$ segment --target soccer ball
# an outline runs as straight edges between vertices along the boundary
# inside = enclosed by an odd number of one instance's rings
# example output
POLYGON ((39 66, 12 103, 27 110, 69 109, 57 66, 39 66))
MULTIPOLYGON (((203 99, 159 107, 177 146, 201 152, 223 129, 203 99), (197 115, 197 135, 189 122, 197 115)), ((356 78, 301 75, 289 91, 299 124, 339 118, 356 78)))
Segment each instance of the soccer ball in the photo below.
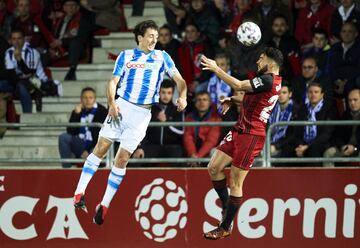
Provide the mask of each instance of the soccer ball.
POLYGON ((135 216, 136 220, 140 225, 143 230, 143 234, 148 238, 158 242, 163 242, 169 239, 173 239, 181 229, 184 229, 187 221, 186 213, 188 212, 188 207, 185 195, 185 191, 171 180, 165 180, 162 178, 155 178, 152 183, 145 185, 136 199, 135 208, 135 216))
POLYGON ((261 37, 261 31, 258 25, 252 22, 243 22, 239 27, 237 31, 237 37, 238 39, 243 45, 248 46, 252 46, 256 44, 260 41, 261 37))

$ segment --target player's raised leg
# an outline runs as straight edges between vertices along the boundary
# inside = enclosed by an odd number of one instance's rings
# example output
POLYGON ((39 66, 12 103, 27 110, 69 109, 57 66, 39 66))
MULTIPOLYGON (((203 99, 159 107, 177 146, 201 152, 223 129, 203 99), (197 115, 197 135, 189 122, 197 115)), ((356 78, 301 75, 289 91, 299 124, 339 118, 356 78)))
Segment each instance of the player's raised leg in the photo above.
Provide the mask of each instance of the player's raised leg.
POLYGON ((110 204, 122 181, 126 173, 126 167, 128 163, 131 153, 123 148, 119 148, 115 158, 115 167, 114 165, 109 174, 106 190, 101 203, 97 205, 96 209, 96 213, 93 219, 94 223, 99 225, 103 224, 106 215, 110 204))
POLYGON ((84 164, 82 171, 74 196, 74 206, 77 208, 85 208, 85 202, 84 197, 87 186, 93 176, 96 172, 102 159, 105 155, 112 143, 110 140, 100 137, 93 151, 87 158, 84 164))
POLYGON ((208 165, 208 172, 212 181, 213 186, 219 197, 222 204, 222 214, 224 217, 226 210, 227 204, 229 196, 228 194, 227 181, 226 176, 224 172, 225 167, 229 165, 232 161, 232 158, 228 155, 222 151, 217 149, 211 158, 211 159, 208 165))

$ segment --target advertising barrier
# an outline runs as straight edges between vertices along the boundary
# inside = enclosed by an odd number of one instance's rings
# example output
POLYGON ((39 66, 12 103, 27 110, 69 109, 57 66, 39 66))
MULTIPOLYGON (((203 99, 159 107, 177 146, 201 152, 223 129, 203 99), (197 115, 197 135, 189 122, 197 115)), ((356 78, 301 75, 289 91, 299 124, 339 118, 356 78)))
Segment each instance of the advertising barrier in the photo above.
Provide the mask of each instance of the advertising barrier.
POLYGON ((128 169, 127 174, 111 205, 103 226, 98 226, 92 223, 95 205, 100 202, 106 186, 109 170, 99 170, 90 183, 86 193, 88 212, 81 210, 75 210, 72 204, 72 196, 81 170, 0 170, 0 248, 35 248, 49 247, 54 248, 149 247, 167 247, 171 248, 198 247, 210 248, 214 247, 289 248, 360 248, 360 169, 274 169, 252 169, 245 182, 243 203, 234 222, 232 235, 228 238, 217 241, 204 240, 202 233, 216 227, 221 214, 218 200, 205 169, 128 169))

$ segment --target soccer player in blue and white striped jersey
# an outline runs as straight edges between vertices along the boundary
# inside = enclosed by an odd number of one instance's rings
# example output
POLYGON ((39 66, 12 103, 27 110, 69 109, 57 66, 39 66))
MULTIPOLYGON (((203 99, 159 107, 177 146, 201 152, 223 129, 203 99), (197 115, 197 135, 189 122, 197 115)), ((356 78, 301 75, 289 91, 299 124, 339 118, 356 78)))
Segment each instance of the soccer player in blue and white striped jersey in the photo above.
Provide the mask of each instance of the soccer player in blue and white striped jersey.
POLYGON ((177 100, 177 105, 178 111, 183 111, 187 105, 186 98, 187 90, 185 81, 177 69, 172 59, 165 51, 155 50, 155 46, 158 38, 158 27, 154 21, 149 20, 137 24, 134 30, 135 37, 138 47, 132 50, 126 50, 121 52, 118 57, 114 66, 113 75, 108 84, 107 93, 108 97, 109 113, 99 134, 99 140, 92 153, 88 156, 83 168, 74 197, 74 206, 77 208, 85 208, 84 196, 87 185, 98 168, 101 160, 114 141, 120 141, 120 147, 115 158, 115 163, 109 175, 106 191, 102 200, 96 207, 96 213, 93 219, 94 223, 101 225, 103 222, 111 201, 125 175, 126 170, 126 166, 131 155, 144 137, 151 118, 151 105, 159 102, 159 90, 165 72, 176 82, 179 92, 179 97, 177 100), (115 95, 118 96, 115 100, 115 95))

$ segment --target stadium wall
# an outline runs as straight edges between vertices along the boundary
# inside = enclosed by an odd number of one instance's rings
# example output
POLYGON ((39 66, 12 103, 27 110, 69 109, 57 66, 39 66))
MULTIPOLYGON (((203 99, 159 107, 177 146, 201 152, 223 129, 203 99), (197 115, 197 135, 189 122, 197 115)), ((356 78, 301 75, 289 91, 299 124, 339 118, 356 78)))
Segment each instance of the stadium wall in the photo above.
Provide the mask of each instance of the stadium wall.
POLYGON ((96 204, 100 201, 105 189, 108 174, 108 170, 100 170, 90 184, 86 193, 88 212, 74 209, 72 205, 72 195, 80 173, 80 170, 0 170, 0 248, 65 247, 71 248, 130 247, 207 247, 244 247, 261 248, 265 247, 350 248, 360 248, 360 169, 353 168, 345 169, 255 169, 251 171, 245 183, 243 204, 234 222, 233 233, 231 237, 218 241, 203 240, 202 233, 216 226, 221 214, 216 195, 211 186, 206 169, 129 169, 125 179, 111 206, 104 224, 100 227, 92 223, 92 218, 96 204))

